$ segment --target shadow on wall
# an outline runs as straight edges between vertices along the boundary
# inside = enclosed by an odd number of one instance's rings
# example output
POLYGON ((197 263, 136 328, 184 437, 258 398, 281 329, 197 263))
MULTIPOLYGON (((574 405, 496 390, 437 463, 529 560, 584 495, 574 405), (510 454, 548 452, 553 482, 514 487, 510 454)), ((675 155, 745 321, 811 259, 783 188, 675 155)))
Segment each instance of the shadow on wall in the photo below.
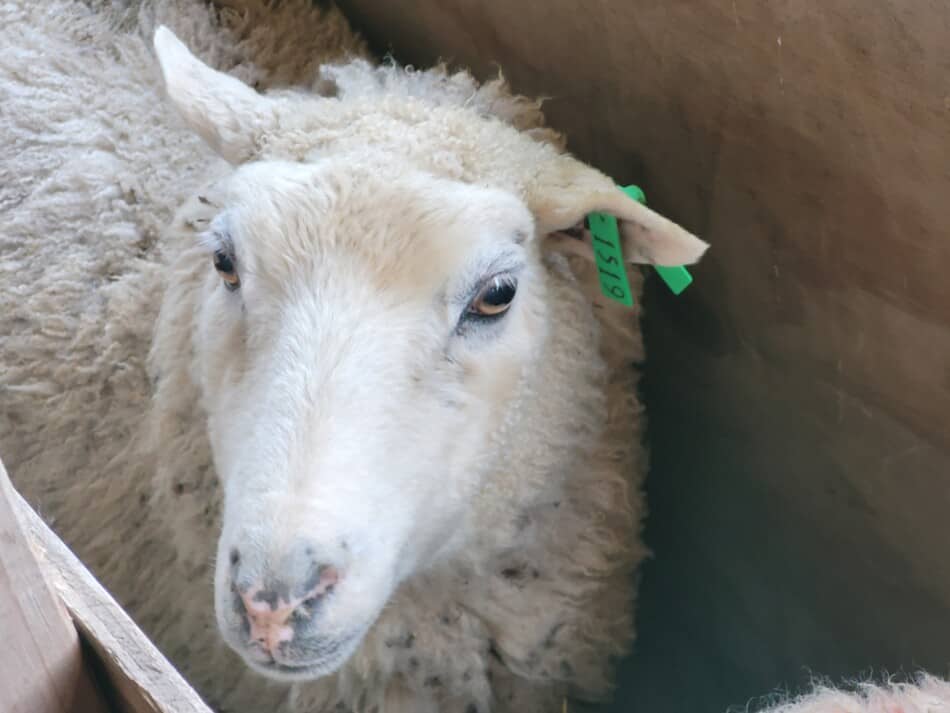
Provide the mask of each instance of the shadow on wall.
MULTIPOLYGON (((948 451, 940 446, 942 420, 930 421, 916 406, 935 402, 918 389, 913 400, 899 390, 914 387, 897 365, 903 353, 928 354, 931 344, 948 340, 943 326, 923 306, 940 298, 894 282, 929 269, 913 246, 880 262, 887 245, 906 239, 894 231, 893 204, 880 199, 880 188, 802 135, 769 121, 731 126, 732 139, 680 124, 696 172, 677 170, 697 191, 698 230, 714 243, 708 262, 696 270, 696 289, 675 299, 656 281, 646 295, 645 334, 650 356, 643 389, 650 420, 651 474, 647 484, 650 508, 646 537, 656 556, 643 573, 637 654, 625 664, 615 710, 724 710, 777 690, 801 690, 814 676, 840 679, 912 672, 921 667, 946 675, 950 659, 950 577, 938 543, 947 541, 948 451)), ((922 355, 920 369, 939 380, 939 364, 922 355)), ((669 125, 669 118, 657 114, 649 121, 669 125)))
POLYGON ((568 133, 571 150, 621 181, 643 185, 651 205, 711 242, 714 248, 694 272, 695 284, 677 299, 652 279, 645 299, 648 354, 644 392, 648 408, 653 467, 648 483, 650 513, 646 537, 656 556, 644 569, 636 653, 623 665, 615 711, 723 711, 779 689, 797 690, 813 675, 838 679, 926 669, 947 676, 950 664, 950 517, 950 282, 940 276, 950 259, 950 172, 946 171, 950 29, 925 3, 842 1, 828 5, 722 0, 701 3, 594 2, 583 7, 567 0, 466 3, 456 0, 343 0, 342 6, 379 49, 423 67, 442 55, 489 77, 497 60, 517 91, 554 96, 545 109, 552 125, 568 133))

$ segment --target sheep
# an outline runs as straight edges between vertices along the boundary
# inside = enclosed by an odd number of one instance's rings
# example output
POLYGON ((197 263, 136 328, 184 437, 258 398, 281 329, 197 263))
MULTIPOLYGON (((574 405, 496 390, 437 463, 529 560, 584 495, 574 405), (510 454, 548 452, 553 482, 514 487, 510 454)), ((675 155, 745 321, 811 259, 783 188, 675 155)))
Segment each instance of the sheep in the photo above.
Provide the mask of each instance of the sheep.
POLYGON ((837 688, 825 683, 816 682, 811 691, 797 697, 778 696, 772 703, 760 710, 769 713, 890 713, 897 710, 906 713, 944 713, 950 710, 950 682, 930 675, 921 674, 903 682, 876 683, 868 681, 853 684, 847 688, 837 688))
MULTIPOLYGON (((162 448, 180 437, 181 412, 203 413, 183 437, 207 436, 223 495, 214 580, 214 613, 222 639, 253 669, 270 678, 297 682, 295 708, 320 711, 340 704, 356 709, 549 710, 566 695, 595 700, 609 691, 610 659, 629 647, 633 565, 639 557, 637 497, 628 477, 639 468, 635 390, 629 363, 640 347, 629 313, 595 297, 598 283, 591 264, 576 271, 543 249, 546 236, 572 228, 593 210, 610 210, 624 220, 628 256, 670 265, 694 261, 706 245, 622 194, 608 178, 519 130, 467 107, 388 92, 348 95, 343 72, 327 74, 337 87, 333 99, 295 93, 265 97, 199 63, 171 33, 159 28, 154 38, 169 97, 190 126, 237 168, 187 205, 172 237, 176 253, 155 335, 151 361, 158 374, 154 406, 162 448), (594 302, 617 323, 598 328, 594 302)), ((159 464, 158 478, 195 466, 173 461, 159 464)), ((183 520, 173 529, 193 533, 202 525, 183 520)), ((190 550, 208 557, 213 536, 190 550)))
MULTIPOLYGON (((221 710, 561 710, 561 695, 598 699, 609 692, 610 658, 626 652, 632 639, 632 574, 646 553, 638 537, 645 456, 633 364, 644 357, 635 315, 600 297, 587 243, 564 231, 595 206, 626 218, 627 255, 663 263, 695 260, 705 246, 650 212, 621 200, 602 177, 559 152, 563 138, 545 127, 537 103, 512 95, 502 81, 477 86, 468 75, 373 66, 337 11, 291 1, 272 7, 245 2, 247 14, 218 13, 193 0, 160 0, 127 6, 25 1, 0 5, 0 96, 6 134, 0 152, 0 450, 19 485, 205 696, 221 710), (331 396, 336 462, 365 464, 359 472, 326 474, 321 498, 332 504, 307 533, 327 545, 335 530, 353 535, 349 551, 380 564, 391 541, 404 540, 394 580, 364 587, 383 608, 352 651, 319 659, 332 673, 275 672, 234 630, 226 600, 217 632, 212 569, 220 582, 265 553, 267 521, 292 530, 308 499, 299 497, 267 514, 265 501, 286 484, 257 481, 242 466, 280 462, 295 422, 317 433, 329 423, 298 418, 300 393, 325 393, 330 386, 348 389, 331 396), (521 261, 516 283, 489 280, 488 311, 508 308, 498 331, 471 330, 453 354, 432 349, 439 321, 424 296, 480 250, 501 250, 521 261), (157 101, 159 78, 147 44, 161 23, 168 24, 210 63, 258 87, 308 86, 314 97, 278 91, 265 98, 198 63, 169 31, 156 34, 168 95, 192 128, 224 156, 210 150, 157 101), (302 317, 295 340, 270 336, 280 320, 252 316, 268 297, 302 317), (265 360, 287 346, 288 359, 273 359, 273 371, 235 364, 236 354, 253 341, 265 360), (299 371, 318 338, 316 366, 330 356, 335 372, 299 371), (255 318, 264 330, 253 339, 233 327, 255 318), (435 463, 438 482, 411 482, 435 463), (234 548, 243 522, 259 531, 234 548), (317 279, 306 285, 293 280, 305 266, 317 279)), ((774 710, 782 712, 947 710, 950 696, 943 681, 922 678, 920 684, 848 694, 827 689, 774 710)), ((288 633, 280 610, 299 607, 289 589, 264 608, 248 588, 237 596, 248 626, 268 647, 288 633)), ((332 565, 308 571, 314 623, 327 616, 354 576, 337 551, 332 565)), ((326 458, 325 444, 302 460, 326 458)))
POLYGON ((3 416, 0 447, 19 486, 209 701, 222 710, 552 710, 567 696, 596 701, 609 694, 612 660, 628 651, 632 638, 633 574, 642 557, 640 481, 645 465, 634 364, 644 356, 634 313, 601 297, 588 243, 566 233, 596 209, 619 217, 631 261, 678 265, 698 260, 706 244, 622 194, 608 178, 570 157, 530 100, 510 95, 502 81, 477 87, 468 75, 373 66, 336 11, 290 3, 252 20, 181 1, 137 4, 123 11, 69 3, 4 5, 2 73, 5 111, 14 121, 4 163, 3 229, 2 290, 3 416), (203 64, 163 23, 173 25, 208 61, 233 70, 230 75, 203 64), (152 30, 161 79, 147 47, 152 30))

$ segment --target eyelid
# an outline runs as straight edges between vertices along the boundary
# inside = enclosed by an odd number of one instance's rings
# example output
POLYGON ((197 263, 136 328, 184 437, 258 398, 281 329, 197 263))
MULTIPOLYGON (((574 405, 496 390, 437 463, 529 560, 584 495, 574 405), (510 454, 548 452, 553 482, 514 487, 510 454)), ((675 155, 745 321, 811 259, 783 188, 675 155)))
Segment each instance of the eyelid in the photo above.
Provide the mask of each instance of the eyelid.
POLYGON ((199 239, 200 245, 211 254, 220 251, 227 253, 233 259, 235 259, 235 245, 231 234, 229 217, 226 212, 215 216, 206 230, 200 234, 199 239))
POLYGON ((214 242, 209 242, 206 246, 210 248, 210 253, 212 256, 218 253, 223 253, 233 262, 237 263, 237 258, 233 241, 227 236, 217 236, 214 242))
POLYGON ((461 306, 465 309, 484 287, 494 279, 499 279, 517 282, 526 265, 522 262, 497 261, 488 267, 488 271, 481 272, 481 276, 469 284, 456 301, 461 306))
POLYGON ((473 300, 477 298, 489 288, 496 288, 507 285, 516 287, 518 282, 517 277, 509 272, 504 272, 495 274, 481 282, 474 295, 473 300))

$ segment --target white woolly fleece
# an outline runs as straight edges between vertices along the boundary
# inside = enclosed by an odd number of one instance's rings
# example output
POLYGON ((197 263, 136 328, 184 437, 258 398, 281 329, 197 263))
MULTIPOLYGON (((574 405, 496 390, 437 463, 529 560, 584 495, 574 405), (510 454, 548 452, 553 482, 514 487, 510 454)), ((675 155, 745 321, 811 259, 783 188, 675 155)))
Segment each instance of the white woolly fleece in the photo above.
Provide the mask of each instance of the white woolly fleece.
POLYGON ((931 676, 922 676, 917 681, 885 685, 861 684, 850 690, 837 690, 827 685, 816 686, 815 691, 796 699, 777 703, 766 709, 770 713, 943 713, 950 710, 950 683, 931 676))
POLYGON ((465 107, 474 120, 491 114, 542 141, 559 141, 543 125, 537 103, 511 96, 502 81, 479 87, 466 74, 410 73, 357 61, 316 73, 326 59, 364 53, 336 11, 315 10, 305 1, 281 3, 273 12, 215 13, 196 1, 170 0, 136 3, 24 2, 0 6, 0 97, 7 140, 0 147, 0 449, 18 486, 208 700, 221 709, 314 711, 382 705, 411 710, 551 710, 567 693, 596 698, 610 690, 610 658, 625 654, 632 639, 633 569, 646 553, 639 541, 640 481, 645 466, 633 363, 643 358, 640 337, 627 312, 601 304, 603 317, 595 319, 596 283, 585 264, 574 268, 592 287, 584 297, 562 259, 552 262, 552 287, 562 304, 555 349, 536 382, 550 385, 544 394, 525 394, 527 420, 536 424, 520 439, 530 447, 509 461, 534 505, 530 525, 509 523, 485 535, 491 552, 509 537, 508 554, 494 562, 476 556, 410 580, 397 593, 358 651, 339 674, 314 683, 289 687, 262 680, 222 644, 214 625, 209 566, 218 529, 218 495, 203 418, 188 370, 188 302, 166 304, 151 373, 146 363, 157 312, 170 277, 164 256, 177 257, 176 239, 186 240, 205 205, 196 200, 200 187, 227 169, 162 102, 158 69, 150 48, 152 29, 166 23, 203 60, 261 88, 294 83, 333 89, 351 102, 381 101, 465 107), (541 486, 572 464, 578 474, 563 488, 546 495, 541 486), (564 413, 575 435, 563 443, 549 440, 564 429, 545 420, 564 413), (183 205, 170 233, 164 229, 183 205))
MULTIPOLYGON (((220 711, 436 710, 559 711, 565 695, 594 700, 610 692, 610 659, 627 653, 632 640, 633 574, 646 553, 638 534, 644 509, 639 490, 647 459, 639 444, 644 423, 636 398, 637 374, 630 366, 644 357, 640 334, 630 314, 599 298, 596 277, 584 259, 551 257, 548 287, 561 317, 552 327, 551 351, 522 402, 527 425, 509 459, 509 469, 519 474, 524 491, 527 520, 500 523, 469 556, 406 581, 343 671, 320 681, 292 686, 271 683, 250 672, 221 641, 213 621, 211 569, 221 505, 202 410, 191 375, 190 295, 191 267, 176 262, 209 208, 196 196, 228 167, 185 128, 161 97, 161 81, 150 43, 154 27, 165 23, 203 60, 261 89, 299 84, 339 96, 341 125, 376 101, 395 111, 416 112, 419 106, 466 108, 455 115, 464 136, 478 138, 477 119, 491 115, 555 148, 562 140, 545 126, 537 103, 511 95, 503 81, 478 87, 469 75, 373 67, 363 47, 337 11, 315 9, 307 0, 244 2, 246 15, 212 10, 197 0, 15 2, 0 5, 0 234, 0 451, 17 485, 205 697, 220 711), (503 556, 486 558, 501 542, 509 544, 503 556)), ((868 690, 857 695, 825 690, 776 711, 942 711, 950 700, 947 684, 927 678, 920 685, 868 690)), ((474 155, 457 170, 481 170, 483 157, 474 155)), ((640 294, 640 276, 633 272, 633 292, 640 294)))

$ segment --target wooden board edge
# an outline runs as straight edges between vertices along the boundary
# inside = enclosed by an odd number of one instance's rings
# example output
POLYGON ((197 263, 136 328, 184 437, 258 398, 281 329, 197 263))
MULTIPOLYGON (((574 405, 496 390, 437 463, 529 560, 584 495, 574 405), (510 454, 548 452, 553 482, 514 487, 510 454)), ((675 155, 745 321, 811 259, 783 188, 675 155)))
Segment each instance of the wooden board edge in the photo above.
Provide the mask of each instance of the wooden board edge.
POLYGON ((9 713, 106 713, 110 709, 96 682, 82 649, 79 635, 68 613, 57 596, 33 550, 31 541, 20 515, 19 498, 0 462, 0 627, 3 647, 0 653, 0 709, 9 713))
MULTIPOLYGON (((53 532, 11 484, 9 490, 23 529, 47 582, 55 590, 76 627, 99 659, 113 686, 127 709, 136 713, 214 713, 200 697, 59 537, 53 532)), ((0 462, 0 478, 6 476, 0 462)))

